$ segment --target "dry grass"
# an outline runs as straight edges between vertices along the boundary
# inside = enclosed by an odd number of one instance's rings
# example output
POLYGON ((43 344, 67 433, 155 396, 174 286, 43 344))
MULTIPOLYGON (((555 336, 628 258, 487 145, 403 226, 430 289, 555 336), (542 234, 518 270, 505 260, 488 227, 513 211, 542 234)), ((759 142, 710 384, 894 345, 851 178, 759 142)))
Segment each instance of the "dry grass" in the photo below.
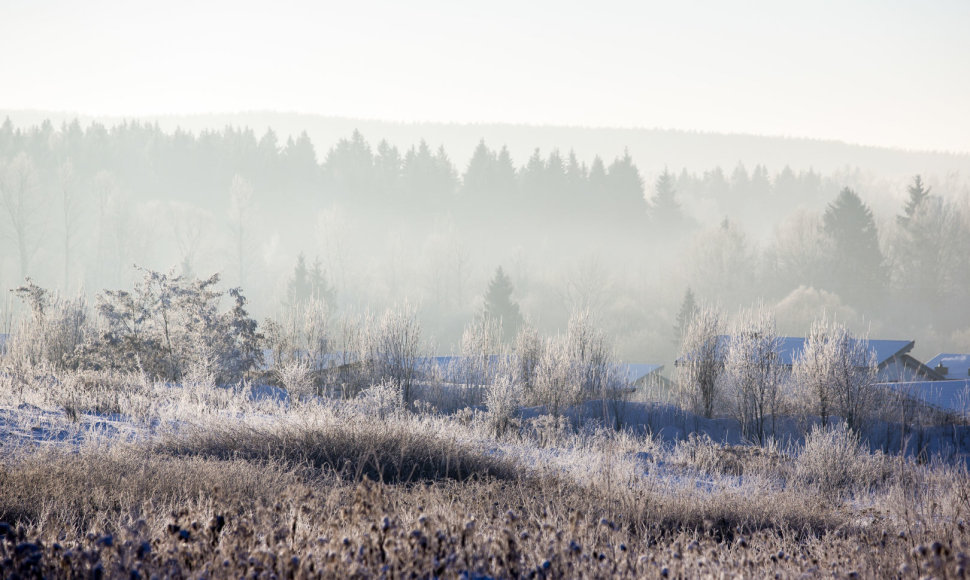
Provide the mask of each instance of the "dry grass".
POLYGON ((355 481, 273 460, 220 459, 153 454, 132 446, 103 452, 73 454, 51 451, 9 459, 0 476, 0 515, 14 527, 1 527, 0 556, 5 571, 56 577, 100 575, 108 577, 153 576, 248 577, 255 574, 282 577, 483 577, 658 577, 747 577, 819 575, 878 577, 959 576, 965 568, 968 535, 963 527, 922 520, 909 531, 876 526, 854 526, 833 514, 830 528, 809 533, 780 524, 772 529, 723 528, 714 518, 695 528, 664 520, 665 507, 648 495, 605 494, 553 477, 511 479, 479 478, 401 484, 355 481))
POLYGON ((869 454, 851 439, 821 432, 806 450, 725 446, 699 436, 672 447, 653 437, 533 421, 498 437, 485 416, 469 412, 450 417, 412 414, 394 408, 377 414, 368 402, 253 403, 243 390, 179 387, 121 378, 114 382, 95 378, 81 386, 62 380, 34 384, 35 390, 19 394, 0 385, 0 400, 59 408, 61 397, 74 391, 82 402, 78 414, 109 400, 135 422, 158 418, 175 422, 175 428, 134 443, 91 442, 74 445, 0 447, 0 521, 0 566, 7 575, 130 577, 134 569, 139 576, 450 577, 657 577, 755 577, 778 576, 961 577, 967 566, 970 475, 954 466, 869 454), (826 458, 837 456, 848 477, 828 478, 826 458))

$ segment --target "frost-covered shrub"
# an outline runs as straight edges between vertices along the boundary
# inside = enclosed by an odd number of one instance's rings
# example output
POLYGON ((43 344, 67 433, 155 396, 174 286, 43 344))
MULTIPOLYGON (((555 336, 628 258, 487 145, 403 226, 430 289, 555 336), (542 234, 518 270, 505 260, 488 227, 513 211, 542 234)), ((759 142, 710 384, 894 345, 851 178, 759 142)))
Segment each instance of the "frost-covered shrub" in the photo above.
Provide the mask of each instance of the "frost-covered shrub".
POLYGON ((407 304, 395 309, 387 309, 380 318, 368 317, 358 352, 358 360, 366 371, 365 379, 374 384, 379 383, 396 386, 400 391, 400 396, 405 406, 410 404, 412 396, 411 389, 415 374, 419 354, 421 335, 421 328, 414 308, 407 304))
POLYGON ((535 384, 530 394, 530 403, 545 406, 548 412, 555 417, 559 416, 564 408, 579 402, 581 393, 581 384, 575 372, 575 368, 570 359, 567 344, 561 337, 554 337, 546 341, 535 372, 535 384))
POLYGON ((572 427, 568 417, 551 415, 541 415, 531 419, 526 422, 527 432, 533 436, 538 447, 545 447, 558 444, 566 439, 571 431, 572 427))
POLYGON ((738 474, 741 470, 740 464, 737 459, 727 452, 723 445, 714 441, 705 433, 691 433, 686 440, 678 441, 674 447, 671 456, 673 462, 689 467, 702 473, 718 475, 724 473, 738 474))
POLYGON ((19 323, 7 348, 7 360, 18 368, 24 369, 44 364, 56 371, 73 370, 79 366, 78 352, 90 331, 87 316, 87 306, 84 297, 80 295, 73 299, 65 299, 38 286, 28 278, 25 285, 12 291, 29 307, 30 315, 19 323))
POLYGON ((311 298, 285 307, 277 318, 270 318, 265 321, 264 326, 265 343, 272 355, 272 366, 277 368, 292 359, 308 361, 314 371, 321 372, 327 368, 329 362, 326 355, 331 351, 333 344, 330 327, 330 307, 323 299, 311 298))
POLYGON ((218 275, 202 280, 145 270, 143 280, 131 291, 124 290, 106 291, 98 296, 99 331, 83 347, 81 366, 85 368, 147 373, 151 377, 174 382, 183 381, 191 368, 209 367, 215 375, 215 381, 220 384, 238 382, 262 365, 261 335, 257 331, 257 325, 245 309, 246 300, 239 288, 229 289, 232 306, 228 311, 219 312, 219 303, 224 294, 214 288, 220 280, 218 275))
POLYGON ((545 405, 550 413, 558 416, 564 408, 590 398, 597 397, 613 402, 620 402, 624 394, 622 390, 623 385, 615 363, 611 344, 604 333, 593 326, 588 312, 580 312, 571 317, 566 334, 548 338, 543 341, 532 331, 525 329, 518 338, 515 353, 512 358, 513 364, 523 383, 526 399, 530 404, 545 405))
POLYGON ((522 385, 516 382, 511 373, 501 373, 489 384, 486 390, 485 401, 488 412, 488 423, 497 435, 501 435, 508 430, 513 423, 517 412, 522 402, 522 385))
POLYGON ((543 342, 534 326, 524 325, 517 335, 514 342, 512 359, 516 369, 517 378, 527 392, 532 390, 535 385, 536 371, 542 354, 543 342))
POLYGON ((371 386, 361 391, 357 398, 365 415, 377 417, 381 420, 397 415, 404 409, 403 389, 391 379, 371 386))
POLYGON ((278 365, 275 370, 277 377, 282 385, 292 396, 296 396, 313 394, 314 390, 314 376, 313 369, 309 361, 305 359, 289 359, 278 365))
POLYGON ((495 377, 495 369, 492 363, 493 357, 501 355, 504 350, 502 339, 503 333, 501 320, 484 315, 477 317, 465 327, 461 340, 461 351, 463 366, 461 373, 461 380, 467 387, 480 388, 490 384, 495 377))
POLYGON ((573 313, 568 324, 566 339, 568 354, 583 393, 598 394, 616 389, 616 367, 612 346, 606 334, 594 326, 589 310, 573 313))
POLYGON ((806 438, 805 444, 795 461, 795 477, 802 482, 816 487, 825 492, 833 492, 856 488, 869 488, 885 476, 885 466, 881 456, 871 454, 868 449, 860 440, 859 434, 848 427, 846 422, 830 426, 815 425, 806 438))

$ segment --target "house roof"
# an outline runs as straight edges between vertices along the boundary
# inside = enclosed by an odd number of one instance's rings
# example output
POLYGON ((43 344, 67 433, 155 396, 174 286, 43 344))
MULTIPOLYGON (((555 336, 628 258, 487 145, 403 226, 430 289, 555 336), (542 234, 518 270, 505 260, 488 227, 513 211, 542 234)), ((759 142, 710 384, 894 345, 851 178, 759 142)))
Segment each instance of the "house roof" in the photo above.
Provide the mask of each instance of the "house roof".
MULTIPOLYGON (((914 346, 914 341, 902 340, 873 340, 863 341, 859 339, 852 339, 853 346, 860 341, 867 342, 869 350, 874 353, 878 365, 882 365, 895 357, 903 355, 911 351, 914 346)), ((793 365, 803 350, 806 340, 802 337, 780 337, 780 357, 785 365, 793 365)))
POLYGON ((956 380, 928 381, 913 382, 881 383, 880 386, 927 404, 941 410, 959 413, 966 413, 970 408, 970 379, 956 380))
POLYGON ((628 382, 633 383, 649 375, 663 370, 663 365, 657 364, 635 363, 628 364, 622 364, 618 365, 620 371, 623 376, 628 382))
MULTIPOLYGON (((877 365, 881 366, 895 357, 908 353, 914 346, 914 341, 902 340, 871 340, 866 341, 869 349, 876 357, 877 365)), ((803 350, 806 341, 805 337, 778 337, 778 345, 779 359, 782 365, 792 366, 803 350)), ((727 334, 718 336, 717 352, 726 352, 730 338, 727 334)), ((682 357, 677 359, 677 364, 682 363, 682 357)), ((855 343, 863 339, 850 339, 855 343)))
POLYGON ((927 366, 936 370, 939 365, 947 368, 947 372, 942 374, 949 379, 964 379, 970 376, 970 354, 940 353, 925 363, 927 366))
MULTIPOLYGON (((663 370, 663 365, 659 364, 637 363, 621 363, 616 367, 622 379, 632 384, 649 375, 663 370)), ((418 366, 429 371, 433 366, 446 371, 454 368, 470 358, 459 355, 444 355, 446 356, 418 357, 418 366)), ((511 358, 506 355, 494 355, 488 355, 487 366, 494 371, 498 365, 511 358)))

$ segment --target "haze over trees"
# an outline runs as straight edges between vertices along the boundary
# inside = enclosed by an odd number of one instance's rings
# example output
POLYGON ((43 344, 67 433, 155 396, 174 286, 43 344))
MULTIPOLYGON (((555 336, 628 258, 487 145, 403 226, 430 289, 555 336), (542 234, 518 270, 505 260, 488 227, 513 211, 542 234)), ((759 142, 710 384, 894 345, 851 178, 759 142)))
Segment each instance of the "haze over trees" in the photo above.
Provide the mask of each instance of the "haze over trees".
POLYGON ((227 282, 244 286, 256 317, 275 316, 280 307, 311 294, 332 312, 389 306, 406 299, 415 304, 425 332, 446 349, 457 348, 465 325, 474 315, 499 263, 522 315, 547 333, 566 327, 571 311, 590 309, 615 340, 621 359, 670 362, 685 327, 677 314, 687 286, 698 302, 718 301, 724 309, 761 301, 779 306, 778 333, 805 335, 812 313, 822 304, 861 330, 872 324, 872 333, 917 338, 921 348, 970 349, 970 310, 960 292, 970 280, 970 258, 960 250, 970 239, 968 184, 950 176, 925 174, 893 180, 846 169, 831 172, 739 163, 723 167, 671 167, 661 159, 637 158, 620 148, 614 156, 582 155, 565 139, 556 147, 515 150, 498 140, 477 138, 464 159, 437 142, 420 138, 407 145, 352 129, 323 149, 305 131, 288 134, 229 126, 192 132, 129 120, 112 126, 74 121, 17 127, 8 119, 0 127, 0 215, 3 225, 0 284, 12 289, 28 274, 44 286, 70 292, 127 286, 140 277, 132 265, 201 278, 218 271, 227 282))

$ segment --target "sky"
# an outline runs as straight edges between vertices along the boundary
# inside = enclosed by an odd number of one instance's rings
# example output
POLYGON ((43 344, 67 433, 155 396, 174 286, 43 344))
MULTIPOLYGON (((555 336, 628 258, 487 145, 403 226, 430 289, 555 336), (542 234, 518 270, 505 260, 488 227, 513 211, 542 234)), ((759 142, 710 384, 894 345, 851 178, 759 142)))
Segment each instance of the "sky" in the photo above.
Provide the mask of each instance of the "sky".
POLYGON ((816 138, 907 149, 970 152, 970 1, 953 1, 725 2, 510 1, 466 2, 443 0, 251 3, 236 1, 0 0, 0 109, 67 111, 90 115, 141 116, 267 110, 411 122, 507 123, 610 127, 634 127, 816 138))

